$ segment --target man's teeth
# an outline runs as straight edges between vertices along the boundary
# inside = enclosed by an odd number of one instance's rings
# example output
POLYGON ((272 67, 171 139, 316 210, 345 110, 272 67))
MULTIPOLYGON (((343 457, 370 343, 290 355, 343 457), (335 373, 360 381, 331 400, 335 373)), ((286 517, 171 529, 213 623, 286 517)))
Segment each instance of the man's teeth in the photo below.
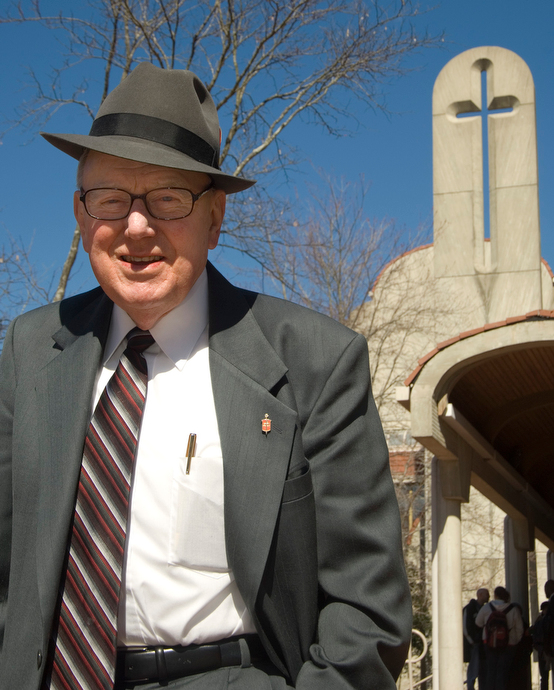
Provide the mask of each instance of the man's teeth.
POLYGON ((122 258, 124 260, 131 263, 150 263, 155 261, 159 261, 161 257, 157 256, 153 256, 139 257, 128 255, 123 255, 122 258))

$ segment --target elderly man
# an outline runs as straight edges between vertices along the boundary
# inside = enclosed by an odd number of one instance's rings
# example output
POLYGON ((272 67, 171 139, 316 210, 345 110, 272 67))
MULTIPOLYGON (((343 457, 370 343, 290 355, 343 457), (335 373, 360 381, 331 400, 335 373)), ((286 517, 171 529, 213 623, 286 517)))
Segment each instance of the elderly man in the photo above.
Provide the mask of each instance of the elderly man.
POLYGON ((393 688, 404 660, 411 629, 410 601, 402 559, 398 513, 381 426, 370 391, 365 339, 327 318, 289 303, 233 287, 206 260, 218 242, 227 194, 247 189, 253 182, 225 174, 218 167, 220 133, 216 108, 207 90, 193 73, 141 64, 105 99, 88 136, 44 134, 46 140, 80 161, 74 211, 99 288, 21 316, 11 326, 5 340, 0 369, 0 640, 0 686, 2 690, 50 688, 236 688, 241 690, 393 688))

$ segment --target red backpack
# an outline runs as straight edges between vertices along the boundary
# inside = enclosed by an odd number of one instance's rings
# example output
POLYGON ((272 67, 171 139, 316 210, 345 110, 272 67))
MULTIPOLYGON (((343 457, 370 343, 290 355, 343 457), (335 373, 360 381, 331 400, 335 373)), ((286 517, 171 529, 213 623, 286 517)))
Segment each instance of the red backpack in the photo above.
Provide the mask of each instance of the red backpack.
POLYGON ((514 607, 512 603, 502 611, 496 608, 490 603, 491 612, 485 624, 485 645, 492 649, 502 649, 508 647, 509 633, 509 628, 506 614, 514 607))

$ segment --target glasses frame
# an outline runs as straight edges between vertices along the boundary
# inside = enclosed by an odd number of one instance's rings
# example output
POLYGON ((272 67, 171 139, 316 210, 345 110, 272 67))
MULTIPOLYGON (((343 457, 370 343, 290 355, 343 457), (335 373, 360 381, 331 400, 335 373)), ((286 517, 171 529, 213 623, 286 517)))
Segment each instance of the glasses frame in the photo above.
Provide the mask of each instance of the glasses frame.
POLYGON ((149 215, 153 218, 166 221, 183 219, 191 215, 194 209, 194 205, 200 198, 214 187, 213 180, 206 189, 197 194, 186 188, 168 187, 155 188, 143 194, 138 195, 132 194, 126 190, 118 188, 110 188, 106 187, 96 188, 92 188, 85 191, 81 186, 80 190, 81 194, 79 200, 83 203, 86 213, 91 217, 98 220, 109 221, 117 221, 127 218, 131 212, 134 201, 138 199, 142 200, 149 215), (161 190, 173 190, 186 191, 190 193, 192 198, 192 203, 191 210, 185 215, 174 218, 163 218, 152 213, 146 199, 147 195, 153 192, 161 190), (88 210, 86 202, 86 197, 89 192, 103 190, 119 191, 127 193, 130 197, 129 209, 125 215, 115 218, 102 218, 93 214, 88 210))

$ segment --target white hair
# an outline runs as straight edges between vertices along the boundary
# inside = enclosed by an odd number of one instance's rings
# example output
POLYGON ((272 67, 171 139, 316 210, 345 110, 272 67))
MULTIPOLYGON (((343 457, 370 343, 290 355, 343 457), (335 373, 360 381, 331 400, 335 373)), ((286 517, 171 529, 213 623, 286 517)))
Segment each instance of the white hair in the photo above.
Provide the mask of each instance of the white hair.
POLYGON ((91 149, 84 149, 84 150, 79 159, 76 175, 76 180, 77 188, 80 189, 82 188, 83 177, 84 167, 86 160, 91 149))

